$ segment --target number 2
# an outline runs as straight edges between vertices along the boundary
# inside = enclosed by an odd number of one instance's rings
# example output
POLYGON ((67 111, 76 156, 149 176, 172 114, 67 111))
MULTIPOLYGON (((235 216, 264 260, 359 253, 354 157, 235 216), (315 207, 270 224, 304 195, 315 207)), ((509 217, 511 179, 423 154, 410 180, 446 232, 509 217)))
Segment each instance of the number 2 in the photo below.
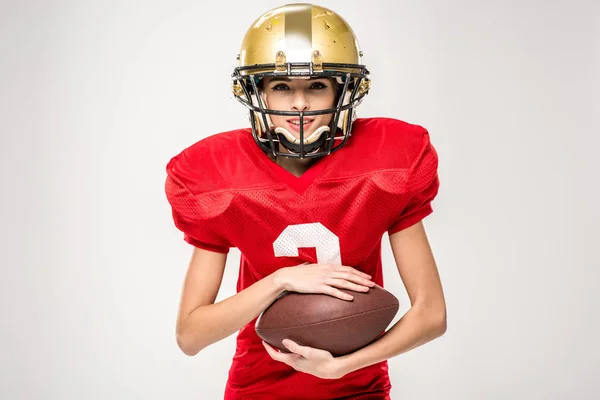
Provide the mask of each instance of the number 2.
POLYGON ((298 257, 298 248, 316 248, 317 264, 325 264, 342 265, 339 238, 332 232, 320 223, 310 223, 306 224, 291 225, 285 228, 273 244, 274 252, 276 257, 298 257))

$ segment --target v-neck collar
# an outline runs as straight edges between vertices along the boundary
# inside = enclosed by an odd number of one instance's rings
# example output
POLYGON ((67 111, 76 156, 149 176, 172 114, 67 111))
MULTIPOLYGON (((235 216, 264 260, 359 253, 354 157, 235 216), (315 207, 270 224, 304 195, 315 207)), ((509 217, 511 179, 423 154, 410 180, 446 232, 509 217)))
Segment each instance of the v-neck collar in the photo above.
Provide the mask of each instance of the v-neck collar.
POLYGON ((327 155, 316 160, 299 178, 278 164, 271 160, 267 154, 257 145, 252 136, 252 132, 249 130, 247 135, 244 135, 247 137, 248 145, 265 166, 274 173, 276 177, 299 194, 302 195, 306 192, 325 167, 328 161, 334 154, 327 155))

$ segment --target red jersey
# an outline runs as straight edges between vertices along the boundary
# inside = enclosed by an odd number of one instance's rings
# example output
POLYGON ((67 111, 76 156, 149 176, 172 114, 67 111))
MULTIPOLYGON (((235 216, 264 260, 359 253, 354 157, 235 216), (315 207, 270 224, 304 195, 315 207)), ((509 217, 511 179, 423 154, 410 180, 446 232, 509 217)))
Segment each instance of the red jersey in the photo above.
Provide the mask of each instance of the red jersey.
MULTIPOLYGON (((423 127, 388 118, 356 119, 353 125, 352 135, 340 150, 319 159, 301 176, 297 177, 271 160, 254 142, 250 129, 241 129, 210 136, 192 145, 170 160, 167 166, 166 195, 171 205, 175 224, 184 234, 184 240, 197 247, 227 254, 231 247, 239 248, 241 255, 237 291, 241 291, 280 268, 307 263, 331 263, 351 266, 372 276, 373 281, 383 287, 381 244, 384 233, 392 234, 416 223, 432 212, 431 202, 438 192, 437 155, 428 133, 423 127)), ((238 332, 236 349, 225 390, 225 400, 242 399, 385 399, 391 389, 387 360, 350 373, 337 380, 323 379, 297 371, 285 364, 271 359, 255 331, 256 318, 238 332)))

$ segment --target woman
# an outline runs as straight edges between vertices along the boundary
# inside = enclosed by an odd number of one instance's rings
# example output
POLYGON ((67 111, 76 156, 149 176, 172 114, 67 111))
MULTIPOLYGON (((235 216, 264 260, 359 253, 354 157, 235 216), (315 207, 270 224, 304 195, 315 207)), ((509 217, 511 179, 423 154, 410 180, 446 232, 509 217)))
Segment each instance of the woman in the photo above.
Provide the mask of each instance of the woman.
POLYGON ((369 72, 360 62, 361 53, 351 27, 333 11, 307 4, 291 4, 270 11, 258 18, 245 36, 233 78, 233 93, 250 111, 251 128, 220 133, 197 142, 171 159, 167 166, 166 194, 172 207, 174 222, 194 248, 183 290, 177 324, 177 342, 185 354, 194 355, 206 347, 238 331, 236 351, 225 390, 225 399, 388 399, 391 387, 386 360, 444 334, 446 327, 445 301, 435 262, 421 220, 432 212, 431 203, 438 191, 437 155, 424 128, 388 118, 357 119, 354 110, 370 90, 369 72), (376 283, 382 287, 381 239, 388 232, 396 264, 411 301, 411 309, 379 339, 356 352, 336 358, 326 351, 283 341, 291 353, 279 352, 261 341, 254 330, 256 319, 283 291, 327 294, 351 302, 352 297, 339 290, 366 291, 376 283), (237 247, 241 253, 237 294, 215 304, 229 248, 237 247))

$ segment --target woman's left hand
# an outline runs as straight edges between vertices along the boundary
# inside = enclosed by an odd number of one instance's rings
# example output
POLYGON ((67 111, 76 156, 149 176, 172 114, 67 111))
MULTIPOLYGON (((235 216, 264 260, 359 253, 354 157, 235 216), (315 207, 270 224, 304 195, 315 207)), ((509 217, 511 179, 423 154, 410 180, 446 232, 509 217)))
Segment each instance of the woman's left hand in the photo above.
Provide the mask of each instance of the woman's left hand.
POLYGON ((298 371, 310 374, 323 379, 337 379, 343 377, 345 374, 341 368, 340 361, 327 351, 306 346, 301 346, 286 338, 282 343, 291 353, 283 353, 263 341, 263 344, 272 359, 285 363, 298 371))

